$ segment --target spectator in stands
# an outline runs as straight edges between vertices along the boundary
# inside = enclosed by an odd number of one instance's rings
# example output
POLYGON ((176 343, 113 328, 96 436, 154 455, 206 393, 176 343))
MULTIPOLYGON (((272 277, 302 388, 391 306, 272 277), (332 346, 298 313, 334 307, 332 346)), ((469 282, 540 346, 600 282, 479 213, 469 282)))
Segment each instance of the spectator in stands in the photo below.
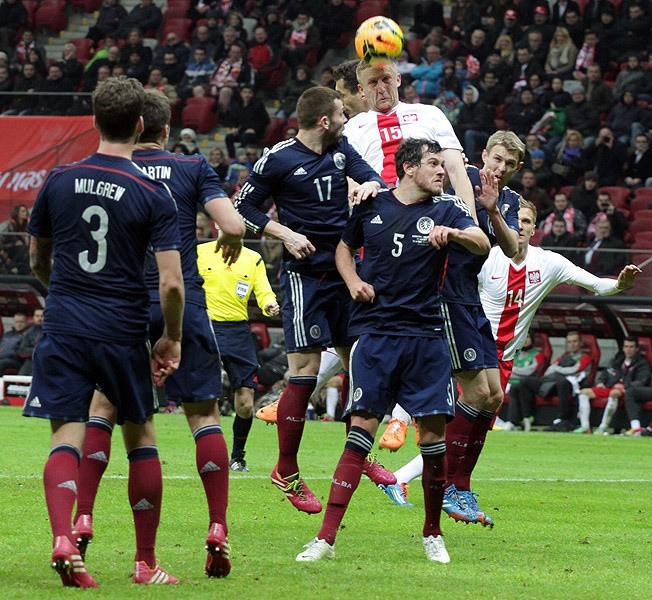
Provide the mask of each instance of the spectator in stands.
POLYGON ((505 97, 505 90, 499 82, 495 72, 491 70, 487 70, 482 74, 478 89, 480 96, 480 100, 495 110, 497 106, 503 104, 505 97))
POLYGON ((38 43, 32 31, 30 30, 24 30, 20 41, 14 49, 13 63, 16 69, 20 69, 21 65, 28 61, 29 53, 32 50, 36 50, 44 57, 46 56, 46 52, 43 46, 38 43))
POLYGON ((570 87, 572 101, 566 110, 567 127, 580 133, 583 139, 584 148, 591 146, 595 140, 596 135, 600 126, 600 121, 599 114, 596 108, 586 100, 586 96, 584 88, 580 82, 574 82, 570 87))
POLYGON ((132 51, 128 57, 128 63, 121 65, 124 69, 124 74, 128 77, 134 78, 144 85, 147 83, 149 76, 149 70, 147 65, 143 61, 142 55, 136 51, 132 51))
POLYGON ((546 371, 544 377, 531 376, 525 377, 518 383, 512 386, 509 391, 510 405, 515 402, 520 408, 520 413, 523 419, 529 419, 533 415, 535 396, 547 397, 555 393, 559 398, 559 415, 548 430, 559 432, 570 432, 575 428, 574 405, 574 397, 580 383, 585 380, 592 367, 591 357, 582 353, 582 339, 580 333, 574 331, 568 333, 566 337, 566 350, 546 371))
POLYGON ((482 28, 475 28, 468 38, 468 42, 466 39, 461 40, 455 50, 457 55, 466 56, 470 55, 477 59, 482 64, 486 59, 490 50, 487 39, 487 34, 482 28))
POLYGON ((562 218, 566 223, 566 228, 568 232, 575 235, 578 240, 583 239, 587 227, 587 223, 585 218, 581 211, 575 209, 570 203, 567 196, 564 192, 558 191, 554 197, 553 203, 554 207, 552 212, 545 219, 541 227, 546 235, 552 231, 552 224, 555 218, 562 218))
POLYGON ((532 24, 531 29, 541 31, 543 38, 543 43, 547 45, 551 43, 554 36, 555 28, 556 25, 564 25, 562 23, 551 21, 548 7, 543 3, 534 7, 532 15, 532 24))
POLYGON ((296 104, 298 99, 305 90, 316 85, 311 79, 308 67, 304 65, 298 65, 293 71, 291 79, 279 89, 278 94, 280 101, 280 106, 279 111, 275 115, 282 118, 296 117, 296 104))
POLYGON ((142 63, 148 67, 151 65, 153 58, 152 50, 144 44, 143 35, 140 29, 136 27, 132 27, 129 31, 127 39, 127 42, 120 53, 128 59, 133 52, 137 52, 142 57, 142 63))
MULTIPOLYGON (((14 88, 14 80, 9 71, 9 67, 4 65, 0 65, 0 92, 11 92, 14 88)), ((11 104, 11 98, 7 96, 0 96, 0 114, 6 110, 8 110, 11 104)))
POLYGON ((276 54, 280 54, 283 40, 285 35, 285 27, 280 18, 278 10, 272 7, 266 11, 262 24, 265 28, 268 35, 268 42, 273 48, 276 54))
POLYGON ((23 334, 18 346, 17 351, 19 358, 23 361, 17 375, 28 376, 32 376, 33 364, 32 358, 35 348, 41 336, 43 327, 44 315, 44 309, 38 308, 33 311, 32 323, 23 334))
POLYGON ((470 0, 458 0, 458 2, 454 3, 451 10, 450 21, 450 35, 455 39, 465 39, 474 29, 479 28, 481 24, 480 13, 480 8, 477 3, 470 0))
POLYGON ((95 25, 90 28, 86 36, 87 38, 91 39, 97 44, 100 40, 108 35, 116 36, 120 28, 123 21, 127 16, 127 10, 120 4, 120 0, 105 0, 104 4, 101 8, 95 25))
POLYGON ((212 229, 210 216, 203 209, 197 211, 196 220, 196 229, 197 239, 201 241, 209 240, 214 238, 213 229, 212 229))
MULTIPOLYGON (((509 380, 509 387, 519 383, 525 377, 532 376, 542 368, 545 359, 543 352, 538 348, 534 346, 532 333, 528 333, 524 345, 514 358, 512 374, 509 380)), ((523 431, 530 431, 534 419, 530 413, 528 417, 524 417, 521 412, 521 407, 519 403, 510 401, 509 406, 508 419, 502 426, 505 431, 516 430, 516 424, 522 424, 523 431)))
POLYGON ((612 236, 611 225, 608 219, 603 219, 596 224, 594 241, 589 245, 584 257, 584 267, 589 271, 599 277, 614 275, 620 271, 626 262, 626 253, 620 252, 598 252, 599 249, 623 249, 624 245, 622 241, 612 236))
MULTIPOLYGON (((650 38, 650 33, 652 21, 651 17, 646 15, 640 2, 634 1, 630 3, 626 14, 622 16, 619 24, 622 29, 622 34, 616 39, 615 46, 621 53, 632 52, 639 52, 647 49, 650 38)), ((620 60, 623 60, 621 55, 620 60)))
POLYGON ((319 30, 315 24, 314 20, 306 10, 302 9, 297 12, 297 18, 292 21, 290 27, 287 31, 282 46, 282 59, 291 67, 295 67, 300 64, 304 63, 311 53, 318 50, 320 46, 320 35, 319 30))
MULTIPOLYGON (((605 2, 601 9, 598 22, 594 24, 591 30, 594 31, 599 41, 599 46, 604 61, 617 61, 620 51, 618 48, 618 38, 625 33, 620 23, 616 18, 616 11, 614 5, 610 2, 605 2)), ((604 68, 606 64, 600 64, 604 68)))
POLYGON ((599 187, 617 185, 624 175, 624 169, 627 158, 627 150, 626 146, 617 141, 611 130, 607 127, 603 127, 599 130, 595 145, 588 150, 587 157, 594 170, 598 172, 598 181, 599 187))
POLYGON ((652 187, 652 151, 650 148, 649 137, 642 133, 635 136, 634 151, 629 157, 626 164, 624 182, 630 189, 634 190, 641 187, 652 187))
POLYGON ((321 73, 317 82, 317 85, 321 87, 327 87, 331 89, 335 89, 335 82, 333 74, 333 68, 329 66, 322 67, 321 73))
MULTIPOLYGON (((522 170, 520 181, 512 179, 515 190, 519 192, 523 198, 533 203, 537 209, 537 219, 539 223, 546 215, 550 213, 554 205, 547 191, 538 186, 535 173, 531 169, 527 168, 522 170)), ((513 184, 510 181, 510 186, 513 184)))
POLYGON ((402 85, 411 84, 412 80, 411 72, 417 65, 416 63, 410 62, 410 58, 408 52, 404 49, 396 60, 396 67, 399 74, 400 72, 402 79, 402 85))
POLYGON ((28 53, 27 61, 35 66, 36 72, 40 77, 46 77, 48 73, 48 69, 44 53, 40 50, 36 48, 31 48, 28 53))
POLYGON ((548 53, 548 47, 543 38, 543 34, 539 29, 529 28, 527 31, 526 44, 534 60, 541 65, 545 65, 546 60, 548 53))
POLYGON ((272 47, 268 42, 268 35, 266 29, 262 26, 257 26, 254 30, 247 57, 254 70, 255 84, 256 89, 260 89, 268 80, 271 72, 279 67, 279 62, 278 56, 272 47))
MULTIPOLYGON (((344 33, 353 31, 354 27, 353 10, 342 0, 329 0, 321 10, 317 26, 319 30, 321 43, 317 59, 321 59, 329 49, 333 48, 338 40, 344 33)), ((425 22, 422 26, 426 27, 425 22)))
POLYGON ((624 91, 628 90, 636 93, 643 85, 645 76, 645 72, 641 64, 637 54, 632 52, 627 58, 627 65, 625 69, 620 71, 617 76, 615 85, 613 89, 613 95, 615 99, 621 98, 624 91))
POLYGON ((425 58, 425 50, 431 45, 439 46, 442 56, 449 56, 451 49, 451 38, 444 34, 444 30, 440 27, 433 27, 430 32, 423 40, 421 47, 421 58, 425 58))
POLYGON ((595 31, 588 30, 584 35, 584 40, 580 47, 575 63, 575 68, 573 72, 574 79, 579 80, 583 80, 590 65, 599 64, 603 71, 608 65, 608 61, 604 47, 602 42, 599 42, 598 36, 595 31))
POLYGON ((262 101, 255 97, 254 87, 245 85, 240 89, 240 93, 232 99, 228 111, 221 119, 221 124, 229 130, 225 138, 226 147, 230 158, 235 158, 235 144, 239 143, 243 146, 250 144, 259 144, 270 121, 266 108, 262 101))
POLYGON ((148 76, 147 83, 144 85, 145 89, 156 89, 162 92, 168 99, 170 103, 170 106, 175 106, 179 101, 178 95, 174 86, 168 83, 166 79, 163 77, 161 69, 157 67, 153 67, 150 71, 148 76))
POLYGON ((77 58, 77 53, 76 46, 71 43, 65 43, 62 53, 62 57, 57 61, 62 71, 62 75, 70 81, 74 88, 78 88, 81 84, 84 68, 82 63, 77 58))
POLYGON ((535 176, 537 186, 545 190, 552 188, 552 173, 546 162, 545 152, 542 150, 535 150, 530 154, 531 164, 531 169, 535 176))
MULTIPOLYGON (((549 153, 553 154, 554 150, 565 135, 567 122, 566 111, 568 105, 567 96, 563 93, 552 95, 550 101, 541 118, 530 128, 530 133, 535 133, 544 144, 544 148, 548 149, 549 153)), ((559 85, 560 79, 556 76, 554 80, 556 88, 559 85)), ((531 80, 537 78, 537 75, 532 75, 531 80)), ((540 103, 544 107, 545 101, 540 103)))
POLYGON ((402 90, 403 96, 402 101, 408 104, 422 104, 421 98, 418 94, 415 87, 411 84, 407 85, 402 85, 400 89, 402 90))
POLYGON ((629 223, 624 214, 616 208, 611 199, 610 193, 605 190, 599 190, 596 204, 597 212, 588 225, 586 235, 589 241, 594 238, 597 225, 599 222, 605 219, 609 221, 611 226, 612 235, 622 241, 627 231, 629 223))
POLYGON ((558 25, 563 22, 566 12, 573 9, 579 13, 580 9, 579 5, 573 0, 557 0, 552 7, 552 11, 551 20, 554 25, 558 25))
POLYGON ((0 375, 4 375, 6 370, 11 370, 15 373, 19 369, 23 362, 18 352, 19 345, 27 327, 27 317, 24 313, 18 312, 13 315, 13 325, 11 329, 5 332, 0 341, 0 375))
POLYGON ((518 15, 516 10, 510 9, 505 11, 500 25, 496 24, 494 31, 494 41, 501 35, 509 35, 515 45, 520 42, 524 35, 523 30, 518 22, 518 15))
POLYGON ((215 171, 222 181, 226 179, 227 172, 229 163, 228 159, 221 148, 216 147, 210 150, 208 162, 215 171))
POLYGON ((224 27, 232 27, 236 31, 238 40, 246 47, 248 36, 248 32, 244 25, 244 20, 242 14, 236 10, 230 10, 226 15, 224 22, 224 27))
MULTIPOLYGON (((190 45, 184 42, 173 32, 169 32, 166 37, 166 41, 165 45, 161 45, 158 49, 152 64, 156 66, 161 66, 165 63, 164 58, 166 54, 172 52, 177 57, 177 63, 184 68, 190 57, 191 50, 190 45)), ((168 82, 173 83, 171 79, 168 76, 168 82)))
POLYGON ((637 386, 628 391, 625 397, 625 405, 628 418, 630 422, 630 428, 625 435, 629 437, 652 436, 652 427, 650 426, 644 429, 641 422, 643 410, 643 405, 648 402, 652 401, 652 387, 649 387, 649 381, 643 386, 637 386))
POLYGON ((200 154, 200 151, 197 145, 197 134, 193 129, 189 128, 183 128, 180 132, 178 141, 184 145, 187 150, 187 154, 200 154))
POLYGON ((104 57, 94 60, 90 68, 87 69, 85 75, 85 79, 90 82, 89 86, 91 91, 95 88, 95 84, 97 81, 97 75, 98 69, 102 66, 107 66, 112 73, 114 67, 118 65, 120 61, 120 51, 117 45, 112 45, 107 49, 104 57))
POLYGON ((527 86, 527 81, 533 73, 538 73, 542 78, 545 76, 543 66, 535 61, 528 47, 518 47, 516 51, 516 63, 513 68, 511 77, 512 87, 516 92, 527 86))
POLYGON ((575 185, 581 176, 586 170, 589 164, 587 157, 586 152, 583 148, 583 139, 582 135, 579 131, 572 129, 567 129, 566 134, 554 156, 551 166, 551 170, 553 174, 553 184, 557 188, 569 185, 575 185))
POLYGON ((652 114, 648 109, 638 106, 636 93, 626 88, 620 100, 615 104, 604 122, 604 126, 610 128, 617 141, 621 143, 628 148, 633 147, 635 138, 637 134, 642 133, 652 128, 652 114))
POLYGON ((10 54, 12 50, 12 42, 19 30, 27 26, 28 20, 28 15, 27 11, 20 0, 4 0, 0 6, 0 50, 10 54))
MULTIPOLYGON (((489 53, 486 60, 481 67, 481 76, 488 71, 492 71, 495 75, 498 83, 506 90, 509 88, 511 90, 512 83, 511 78, 511 70, 507 65, 502 62, 500 55, 497 51, 492 49, 489 53)), ((504 91, 501 103, 505 101, 504 91)))
MULTIPOLYGON (((66 115, 72 106, 73 96, 51 96, 45 95, 40 97, 39 113, 45 115, 66 115)), ((61 66, 58 64, 53 64, 49 67, 48 76, 43 83, 41 90, 45 92, 64 93, 73 91, 72 83, 67 79, 63 77, 61 66)))
POLYGON ((609 112, 614 103, 612 91, 608 84, 604 82, 600 65, 596 63, 587 68, 586 75, 582 80, 582 84, 584 87, 587 101, 596 108, 599 114, 609 112))
POLYGON ((577 248, 579 240, 575 235, 567 231, 566 221, 562 218, 557 216, 553 218, 551 232, 543 236, 541 242, 541 246, 550 249, 554 250, 559 254, 565 257, 575 264, 578 259, 577 251, 567 249, 572 248, 577 248))
POLYGON ((556 75, 566 79, 570 78, 575 67, 578 50, 571 40, 568 30, 564 27, 556 27, 545 62, 545 71, 548 76, 556 75))
MULTIPOLYGON (((184 72, 184 77, 178 87, 178 91, 181 98, 187 99, 193 95, 193 89, 198 86, 206 88, 216 72, 216 65, 207 54, 205 48, 201 47, 197 47, 194 51, 193 58, 187 65, 184 72)), ((240 50, 239 46, 236 47, 240 50)))
POLYGON ((155 37, 155 33, 162 21, 162 15, 161 11, 153 2, 153 0, 141 0, 141 3, 134 6, 127 16, 122 19, 117 35, 122 38, 130 34, 132 28, 137 28, 142 36, 155 37))
POLYGON ((221 40, 221 34, 217 35, 217 37, 212 36, 211 32, 208 26, 204 25, 200 25, 194 30, 191 42, 192 51, 198 47, 203 47, 206 51, 207 55, 214 60, 215 55, 217 51, 218 44, 221 40))
POLYGON ((425 97, 434 98, 438 96, 439 92, 439 83, 444 71, 444 60, 439 47, 435 45, 428 45, 425 50, 425 55, 420 64, 411 71, 412 83, 420 96, 425 97))
POLYGON ((34 65, 30 63, 25 63, 22 67, 21 73, 17 78, 14 88, 15 92, 25 92, 24 94, 15 97, 10 108, 2 113, 4 115, 17 115, 21 116, 34 114, 38 107, 39 99, 33 92, 41 90, 42 85, 42 81, 41 77, 37 75, 34 65))
POLYGON ((508 67, 511 68, 514 66, 515 58, 514 43, 511 37, 506 34, 501 34, 496 40, 494 48, 499 54, 502 62, 508 67))
POLYGON ((511 103, 506 109, 504 113, 504 118, 509 124, 510 130, 515 132, 522 140, 529 133, 533 125, 540 119, 543 114, 543 110, 539 105, 534 102, 534 96, 530 87, 523 87, 519 94, 519 100, 511 103))
POLYGON ((231 45, 229 53, 226 58, 219 63, 210 81, 210 94, 218 99, 218 113, 226 113, 229 109, 230 104, 235 92, 239 87, 245 85, 254 86, 254 73, 252 65, 244 59, 242 47, 238 42, 231 45))
POLYGON ((239 38, 237 30, 233 27, 227 26, 222 29, 222 40, 218 44, 214 59, 218 64, 228 56, 232 45, 237 44, 242 48, 243 57, 246 53, 247 48, 245 43, 239 38))
POLYGON ((467 85, 463 92, 463 103, 459 112, 456 127, 459 137, 462 141, 465 153, 470 162, 474 162, 476 150, 484 148, 489 137, 495 130, 493 112, 490 107, 479 99, 480 95, 478 89, 471 85, 467 85))
POLYGON ((598 190, 598 176, 596 171, 587 171, 581 181, 576 185, 570 193, 569 198, 574 208, 581 211, 587 220, 591 220, 598 210, 597 206, 598 190))
POLYGON ((569 32, 570 37, 576 47, 581 48, 584 40, 585 30, 581 18, 581 12, 573 8, 571 11, 571 9, 567 10, 562 23, 561 23, 569 32))
POLYGON ((608 433, 611 422, 621 400, 628 395, 636 388, 640 388, 648 383, 650 376, 650 365, 646 358, 638 352, 638 338, 630 336, 624 338, 621 351, 617 353, 610 363, 608 367, 597 376, 595 386, 581 389, 578 398, 580 426, 573 432, 580 434, 591 434, 590 422, 591 400, 600 399, 607 399, 607 403, 604 409, 600 424, 594 433, 603 435, 608 433))
POLYGON ((435 0, 418 0, 413 7, 413 20, 410 29, 418 38, 423 38, 434 26, 445 27, 443 11, 443 5, 435 0))
POLYGON ((163 59, 163 63, 160 67, 163 78, 171 85, 176 86, 183 80, 185 69, 184 65, 180 63, 178 57, 174 52, 170 51, 165 54, 163 59))

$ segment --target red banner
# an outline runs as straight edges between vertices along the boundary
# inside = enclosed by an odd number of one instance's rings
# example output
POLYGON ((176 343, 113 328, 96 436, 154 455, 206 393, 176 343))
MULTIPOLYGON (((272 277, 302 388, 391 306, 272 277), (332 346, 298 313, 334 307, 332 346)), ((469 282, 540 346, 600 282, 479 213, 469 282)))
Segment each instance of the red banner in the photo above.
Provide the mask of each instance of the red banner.
POLYGON ((25 203, 30 209, 50 170, 55 166, 77 161, 92 153, 98 148, 99 134, 94 130, 91 116, 71 117, 0 117, 0 220, 8 219, 12 206, 25 203))

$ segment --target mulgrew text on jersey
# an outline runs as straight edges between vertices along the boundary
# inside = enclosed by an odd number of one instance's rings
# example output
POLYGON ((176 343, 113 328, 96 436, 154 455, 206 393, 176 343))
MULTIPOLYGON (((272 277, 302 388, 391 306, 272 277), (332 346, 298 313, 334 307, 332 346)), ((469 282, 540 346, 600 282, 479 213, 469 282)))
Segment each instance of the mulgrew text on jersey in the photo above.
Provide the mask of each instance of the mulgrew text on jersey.
MULTIPOLYGON (((227 197, 218 177, 203 155, 184 156, 157 149, 135 150, 131 159, 142 171, 167 185, 177 205, 178 213, 178 224, 182 242, 181 251, 181 262, 186 293, 186 305, 191 304, 206 307, 205 294, 202 285, 203 281, 198 272, 196 246, 196 218, 198 201, 202 206, 212 199, 227 197)), ((146 266, 146 280, 151 300, 159 301, 158 280, 158 270, 153 255, 149 254, 146 266)))
MULTIPOLYGON (((459 244, 451 243, 449 250, 449 257, 446 275, 443 285, 442 292, 443 299, 448 302, 479 306, 481 305, 478 289, 477 278, 488 255, 475 255, 459 244)), ((509 228, 520 232, 518 220, 519 202, 519 194, 505 186, 500 193, 498 201, 499 210, 509 228)), ((479 226, 488 237, 493 246, 496 242, 496 238, 487 210, 476 200, 476 209, 479 226)), ((477 185, 481 187, 480 172, 477 167, 469 165, 466 170, 474 190, 477 185)))
POLYGON ((467 207, 458 197, 444 194, 420 203, 406 205, 398 201, 390 190, 382 190, 377 196, 355 207, 342 237, 343 241, 352 249, 364 246, 365 258, 360 264, 360 276, 362 280, 373 285, 375 292, 374 302, 357 302, 353 304, 349 333, 356 336, 365 333, 438 337, 443 336, 443 320, 440 310, 440 290, 450 245, 438 251, 428 242, 428 234, 436 224, 462 230, 476 225, 467 207))
POLYGON ((74 335, 110 342, 131 343, 146 339, 149 319, 149 299, 142 266, 150 239, 153 251, 179 250, 181 246, 176 216, 176 205, 167 187, 145 174, 128 159, 95 153, 80 162, 55 168, 51 171, 35 203, 28 228, 30 235, 43 238, 54 238, 53 267, 46 304, 44 332, 74 335))
POLYGON ((385 182, 360 156, 344 137, 340 142, 330 147, 323 154, 317 154, 296 139, 281 142, 265 153, 254 166, 252 173, 238 194, 236 207, 244 219, 248 229, 256 233, 262 233, 270 219, 259 207, 272 195, 275 201, 280 222, 294 231, 305 235, 315 247, 315 253, 306 259, 297 260, 284 250, 283 266, 286 270, 302 273, 336 273, 334 253, 349 216, 347 175, 359 183, 376 180, 384 188, 385 182))

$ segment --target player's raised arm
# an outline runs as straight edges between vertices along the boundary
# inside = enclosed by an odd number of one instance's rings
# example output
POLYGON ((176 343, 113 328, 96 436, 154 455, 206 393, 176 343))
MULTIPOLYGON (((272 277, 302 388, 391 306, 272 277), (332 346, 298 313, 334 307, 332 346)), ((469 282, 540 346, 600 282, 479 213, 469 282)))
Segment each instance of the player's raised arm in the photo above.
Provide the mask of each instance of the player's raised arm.
POLYGON ((375 291, 372 285, 365 282, 358 276, 354 257, 357 249, 350 248, 345 242, 340 241, 335 252, 335 258, 336 266, 342 278, 347 286, 354 301, 361 302, 373 302, 375 295, 375 291))
POLYGON ((205 204, 204 208, 217 225, 219 229, 219 235, 218 242, 216 246, 216 252, 221 250, 224 261, 229 265, 235 262, 238 258, 242 249, 242 241, 245 231, 244 221, 233 205, 232 201, 227 197, 214 198, 205 204))
POLYGON ((498 181, 493 172, 486 168, 480 171, 481 186, 476 186, 475 191, 478 202, 486 209, 492 225, 498 244, 503 252, 507 257, 511 258, 518 252, 518 246, 519 232, 509 227, 502 214, 498 204, 499 194, 498 181))
POLYGON ((633 285, 637 276, 642 272, 640 268, 632 264, 625 266, 619 274, 617 279, 607 277, 601 278, 575 265, 566 258, 552 252, 555 260, 559 261, 563 276, 559 279, 565 283, 578 285, 599 295, 603 296, 612 295, 628 289, 633 285))
POLYGON ((477 224, 477 216, 475 208, 475 199, 473 187, 468 177, 462 154, 459 150, 449 148, 442 150, 442 156, 446 165, 446 170, 452 186, 457 196, 460 196, 469 209, 474 220, 477 224))

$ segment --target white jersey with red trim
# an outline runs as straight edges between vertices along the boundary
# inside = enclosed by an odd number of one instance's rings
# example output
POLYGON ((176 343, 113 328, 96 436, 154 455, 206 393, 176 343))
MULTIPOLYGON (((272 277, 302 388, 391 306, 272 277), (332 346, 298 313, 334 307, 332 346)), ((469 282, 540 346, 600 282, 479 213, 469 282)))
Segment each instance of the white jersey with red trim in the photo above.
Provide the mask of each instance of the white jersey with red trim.
POLYGON ((391 111, 385 114, 370 110, 357 115, 347 122, 344 132, 349 141, 359 153, 382 178, 388 185, 393 186, 397 183, 397 178, 394 154, 403 139, 422 138, 438 142, 443 149, 451 149, 462 150, 462 146, 456 136, 450 122, 438 107, 419 104, 408 104, 400 102, 391 111))
POLYGON ((600 295, 610 295, 618 292, 616 279, 600 278, 586 271, 559 254, 538 247, 528 246, 528 250, 524 261, 518 266, 497 247, 492 248, 479 276, 479 291, 482 305, 485 313, 490 322, 497 346, 499 359, 505 361, 512 360, 516 354, 524 345, 528 330, 538 308, 547 295, 560 283, 567 283, 581 286, 600 295))

